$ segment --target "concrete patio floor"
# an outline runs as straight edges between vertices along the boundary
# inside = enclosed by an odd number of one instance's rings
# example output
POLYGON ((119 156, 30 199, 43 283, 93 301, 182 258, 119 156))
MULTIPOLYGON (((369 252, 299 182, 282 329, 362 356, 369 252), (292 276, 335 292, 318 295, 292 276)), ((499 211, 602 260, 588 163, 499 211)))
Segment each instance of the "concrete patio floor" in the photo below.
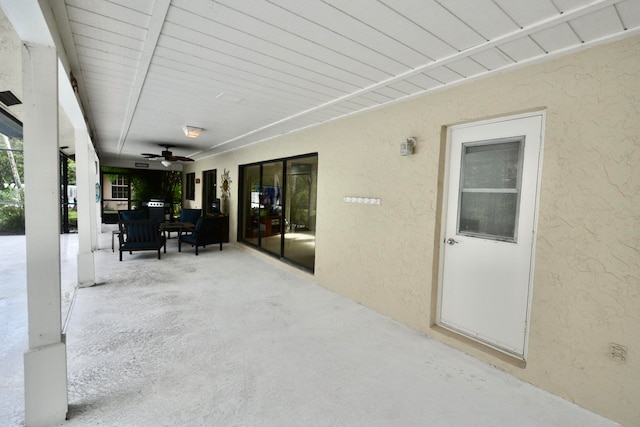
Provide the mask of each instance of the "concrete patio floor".
MULTIPOLYGON (((95 255, 97 286, 74 290, 76 235, 63 235, 63 316, 71 308, 67 329, 69 419, 64 426, 546 426, 613 426, 617 424, 541 390, 319 286, 306 277, 239 246, 226 244, 222 253, 215 247, 206 247, 197 258, 188 246, 178 253, 176 239, 171 239, 160 261, 154 252, 124 253, 122 263, 112 251, 110 230, 100 235, 100 249, 95 255)), ((0 237, 2 281, 0 299, 2 325, 0 355, 0 426, 21 426, 24 419, 23 376, 22 357, 27 345, 24 237, 0 237)))

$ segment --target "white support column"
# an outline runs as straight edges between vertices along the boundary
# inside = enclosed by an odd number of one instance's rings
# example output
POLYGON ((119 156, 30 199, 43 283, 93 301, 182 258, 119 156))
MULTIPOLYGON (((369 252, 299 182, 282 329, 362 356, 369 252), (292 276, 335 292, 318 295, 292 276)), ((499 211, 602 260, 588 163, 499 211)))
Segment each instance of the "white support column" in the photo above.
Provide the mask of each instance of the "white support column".
POLYGON ((94 180, 94 188, 92 193, 91 191, 91 196, 95 202, 91 204, 91 215, 94 221, 94 226, 92 229, 92 246, 94 250, 100 249, 99 246, 98 236, 101 232, 102 222, 101 208, 102 198, 102 189, 98 190, 95 186, 95 183, 100 183, 100 162, 92 146, 91 153, 93 155, 89 157, 93 160, 93 167, 95 171, 93 176, 94 180), (99 201, 97 197, 99 191, 99 201))
POLYGON ((26 250, 29 347, 24 356, 25 384, 25 424, 29 426, 50 425, 64 421, 68 409, 66 347, 61 331, 60 205, 60 179, 58 141, 58 59, 55 47, 25 44, 22 50, 24 113, 24 153, 26 250))
POLYGON ((88 133, 85 129, 75 129, 76 170, 78 190, 78 203, 77 207, 78 215, 78 228, 79 250, 77 259, 78 277, 78 283, 79 287, 86 287, 93 286, 95 282, 94 247, 92 241, 92 231, 96 226, 96 219, 92 205, 95 205, 95 165, 90 147, 91 143, 88 133))

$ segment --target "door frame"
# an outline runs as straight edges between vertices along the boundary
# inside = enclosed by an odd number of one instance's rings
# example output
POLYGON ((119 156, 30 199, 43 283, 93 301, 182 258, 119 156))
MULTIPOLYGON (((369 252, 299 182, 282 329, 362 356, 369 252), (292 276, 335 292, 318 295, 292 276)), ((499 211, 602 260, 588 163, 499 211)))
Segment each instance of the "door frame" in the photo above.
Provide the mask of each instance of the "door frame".
POLYGON ((210 169, 202 172, 202 179, 203 183, 202 188, 202 215, 205 215, 209 213, 213 212, 211 205, 211 203, 218 198, 217 191, 217 169, 210 169), (208 191, 212 189, 215 193, 215 197, 212 199, 210 199, 208 191))
POLYGON ((435 240, 437 258, 433 260, 436 273, 436 277, 433 294, 431 324, 434 329, 446 335, 522 368, 526 366, 528 349, 534 280, 535 259, 539 217, 540 195, 542 176, 546 110, 536 110, 512 115, 499 116, 489 119, 466 122, 443 126, 441 145, 440 167, 441 185, 439 189, 439 206, 438 219, 435 240), (528 296, 523 353, 522 358, 489 343, 473 337, 440 323, 441 315, 441 308, 444 280, 444 258, 449 196, 451 151, 453 130, 468 127, 473 127, 532 117, 541 116, 540 143, 538 154, 537 178, 533 211, 534 227, 531 248, 528 289, 528 296))

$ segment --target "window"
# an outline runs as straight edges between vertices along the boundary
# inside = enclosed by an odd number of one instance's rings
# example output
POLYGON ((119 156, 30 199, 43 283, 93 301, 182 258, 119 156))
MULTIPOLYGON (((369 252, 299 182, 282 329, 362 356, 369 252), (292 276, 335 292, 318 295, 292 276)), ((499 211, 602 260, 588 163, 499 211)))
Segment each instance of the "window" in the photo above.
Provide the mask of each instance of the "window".
POLYGON ((489 239, 512 242, 517 242, 516 229, 521 182, 522 158, 524 139, 520 137, 515 139, 506 139, 475 143, 464 143, 462 147, 462 153, 460 197, 460 203, 458 215, 458 234, 489 239))
POLYGON ((195 173, 187 173, 186 175, 185 192, 185 198, 188 200, 195 200, 195 173))
POLYGON ((111 197, 114 199, 129 199, 129 194, 128 177, 124 175, 117 175, 115 179, 112 181, 111 190, 111 197))

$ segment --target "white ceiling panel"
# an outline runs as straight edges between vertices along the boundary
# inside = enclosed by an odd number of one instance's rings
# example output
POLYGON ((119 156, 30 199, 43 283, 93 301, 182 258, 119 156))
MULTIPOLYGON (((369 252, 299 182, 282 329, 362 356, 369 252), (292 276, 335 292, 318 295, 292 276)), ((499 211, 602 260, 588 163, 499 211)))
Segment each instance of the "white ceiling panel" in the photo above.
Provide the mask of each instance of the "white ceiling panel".
MULTIPOLYGON (((110 2, 135 11, 140 12, 144 14, 151 15, 155 4, 157 0, 137 0, 133 1, 129 0, 110 0, 110 2)), ((76 2, 87 3, 82 0, 76 0, 76 2)))
POLYGON ((72 27, 74 33, 74 37, 77 41, 79 37, 83 37, 106 41, 112 44, 139 51, 141 52, 144 47, 144 41, 119 34, 107 31, 103 29, 89 26, 81 23, 74 23, 72 27))
POLYGON ((551 0, 495 0, 497 5, 520 27, 525 27, 552 17, 559 14, 559 11, 551 0))
POLYGON ((409 95, 410 92, 406 92, 390 86, 385 86, 387 87, 380 87, 376 89, 375 93, 388 97, 390 99, 395 99, 402 98, 408 95, 409 95))
POLYGON ((317 66, 300 61, 287 61, 275 56, 270 52, 262 52, 257 49, 245 47, 203 34, 167 23, 163 31, 163 41, 169 46, 172 40, 183 45, 184 52, 193 56, 197 50, 208 59, 221 63, 225 63, 239 69, 256 70, 263 75, 271 75, 282 80, 288 80, 304 86, 314 87, 323 92, 328 91, 332 97, 342 92, 354 90, 357 86, 340 79, 319 72, 317 66), (203 47, 192 47, 193 40, 199 40, 203 47))
MULTIPOLYGON (((82 23, 83 25, 102 29, 110 33, 122 35, 139 40, 144 41, 146 37, 149 20, 148 16, 139 22, 134 21, 132 22, 123 21, 123 16, 126 20, 127 14, 123 7, 113 15, 105 15, 97 11, 92 11, 77 7, 68 7, 67 11, 69 18, 70 24, 78 23, 82 23)), ((101 4, 106 2, 99 1, 101 4)))
POLYGON ((626 29, 637 27, 640 25, 640 1, 636 0, 627 0, 615 5, 615 7, 620 17, 624 27, 626 31, 626 29))
POLYGON ((200 18, 191 12, 176 8, 171 8, 164 30, 164 34, 168 35, 172 33, 168 24, 171 23, 177 26, 182 22, 187 23, 196 34, 199 43, 206 45, 209 49, 213 49, 213 45, 205 40, 199 40, 199 34, 205 35, 232 49, 234 53, 261 56, 280 61, 284 67, 296 66, 319 75, 347 84, 354 86, 372 84, 374 80, 349 71, 344 68, 333 63, 317 59, 307 52, 300 52, 284 44, 277 44, 263 38, 248 33, 242 29, 222 24, 214 20, 200 18), (237 48, 241 52, 235 52, 237 48))
POLYGON ((539 45, 547 52, 552 52, 581 44, 581 41, 573 29, 568 24, 564 24, 557 25, 532 34, 531 36, 536 42, 539 45))
POLYGON ((350 113, 356 112, 360 110, 364 107, 366 107, 366 106, 360 103, 354 102, 354 101, 350 99, 350 100, 343 101, 336 104, 335 105, 350 113))
POLYGON ((511 32, 517 30, 519 27, 512 19, 491 0, 476 0, 472 1, 464 0, 441 0, 439 3, 452 13, 486 40, 490 40, 511 32))
POLYGON ((499 46, 500 51, 508 55, 513 60, 518 62, 533 58, 536 58, 545 54, 545 50, 530 37, 524 37, 512 41, 499 46))
POLYGON ((407 81, 417 86, 422 88, 423 90, 427 90, 442 86, 442 83, 422 73, 420 74, 413 75, 405 79, 407 81))
POLYGON ((362 95, 362 98, 370 100, 377 104, 383 104, 395 100, 390 94, 385 94, 383 88, 378 88, 374 91, 370 91, 362 95))
POLYGON ((121 0, 117 1, 112 0, 108 1, 96 0, 65 0, 67 7, 81 9, 96 14, 102 15, 106 17, 114 17, 123 22, 137 23, 147 27, 149 23, 154 2, 147 0, 137 0, 134 2, 121 0))
MULTIPOLYGON (((457 52, 457 48, 435 35, 406 16, 400 13, 393 8, 382 2, 373 2, 369 0, 352 0, 348 1, 338 0, 324 0, 335 8, 352 17, 357 16, 364 24, 374 29, 386 37, 425 56, 419 60, 421 65, 425 58, 433 60, 457 52), (392 19, 388 18, 390 14, 394 15, 392 19)), ((423 13, 416 14, 416 16, 427 16, 427 10, 423 5, 422 9, 423 13)))
POLYGON ((464 77, 469 77, 485 73, 489 70, 484 67, 477 62, 468 57, 465 57, 450 63, 447 66, 454 71, 464 77))
POLYGON ((241 69, 225 64, 220 64, 193 57, 185 59, 186 54, 175 51, 169 53, 172 57, 164 56, 161 52, 154 60, 154 64, 173 72, 174 76, 185 75, 192 75, 204 79, 203 83, 212 80, 220 84, 221 89, 227 87, 231 88, 231 92, 243 93, 249 94, 253 91, 270 93, 278 97, 283 96, 288 98, 304 100, 310 103, 322 103, 327 102, 332 98, 323 92, 307 87, 302 87, 292 84, 285 78, 269 78, 254 71, 241 69), (185 64, 187 60, 194 64, 185 64))
POLYGON ((297 0, 272 0, 273 3, 297 16, 310 27, 308 31, 314 31, 315 40, 324 44, 328 42, 334 47, 347 55, 360 58, 373 63, 374 61, 394 75, 400 73, 429 59, 415 50, 396 41, 375 29, 368 26, 357 17, 353 19, 343 12, 324 3, 318 2, 301 2, 297 0))
POLYGON ((640 0, 286 0, 59 0, 50 3, 73 74, 78 78, 80 96, 102 161, 125 159, 141 160, 140 152, 155 149, 158 141, 184 147, 201 158, 423 93, 503 70, 522 62, 541 60, 557 52, 568 53, 608 39, 640 33, 640 0), (180 129, 186 124, 206 129, 198 139, 188 141, 180 129))
POLYGON ((131 59, 135 61, 139 61, 141 56, 141 51, 125 46, 106 41, 88 37, 76 34, 74 37, 78 51, 82 50, 87 54, 90 52, 100 53, 95 56, 131 59))
MULTIPOLYGON (((249 13, 253 20, 250 25, 246 27, 248 31, 271 41, 288 47, 298 52, 310 54, 329 63, 335 64, 346 69, 358 69, 358 74, 374 79, 385 78, 393 75, 392 69, 397 69, 399 64, 381 55, 377 54, 372 50, 364 49, 351 41, 314 23, 314 22, 271 4, 267 3, 270 8, 271 22, 265 21, 266 17, 260 15, 254 16, 255 12, 251 4, 243 2, 229 2, 224 11, 228 15, 234 11, 239 17, 249 13)), ((232 16, 224 16, 231 22, 236 22, 236 18, 232 16)))
POLYGON ((371 108, 371 107, 379 105, 379 104, 380 103, 375 100, 364 96, 363 95, 350 99, 350 101, 359 105, 362 105, 363 109, 371 108))
MULTIPOLYGON (((376 81, 389 77, 391 73, 377 68, 369 59, 355 58, 334 47, 332 43, 334 39, 338 39, 336 46, 341 47, 339 37, 333 37, 329 40, 323 40, 324 44, 315 41, 318 37, 314 31, 310 31, 310 22, 289 13, 282 13, 282 10, 267 3, 274 17, 273 22, 266 22, 264 16, 248 16, 238 9, 217 4, 216 13, 208 17, 213 21, 228 29, 222 33, 226 35, 228 31, 246 33, 250 39, 259 40, 263 43, 289 50, 300 55, 306 56, 347 71, 370 81, 376 81)), ((202 1, 194 4, 188 3, 194 13, 205 13, 202 7, 198 8, 202 1)), ((231 3, 231 6, 246 6, 246 13, 256 13, 247 3, 231 3)))
POLYGON ((573 10, 579 9, 589 5, 589 2, 582 0, 553 0, 554 4, 558 7, 559 11, 563 13, 569 12, 573 10))
POLYGON ((502 52, 498 49, 494 48, 489 50, 483 51, 479 53, 472 55, 471 58, 478 63, 489 70, 494 70, 502 68, 508 65, 513 64, 513 60, 507 56, 502 52))
POLYGON ((233 75, 238 73, 251 81, 260 80, 266 80, 276 82, 288 87, 295 91, 299 90, 321 99, 344 95, 344 89, 336 89, 326 78, 315 80, 307 74, 302 74, 302 70, 298 67, 283 67, 262 60, 253 55, 242 56, 230 54, 220 51, 216 52, 208 48, 201 48, 197 55, 192 44, 174 37, 162 37, 160 41, 160 47, 165 47, 171 51, 159 51, 156 56, 168 59, 178 57, 183 59, 179 65, 186 67, 191 65, 202 66, 206 65, 206 70, 221 69, 233 75))
POLYGON ((422 88, 416 85, 405 80, 402 80, 389 85, 388 86, 408 95, 420 92, 424 91, 422 88))
POLYGON ((463 76, 451 69, 445 66, 441 66, 428 71, 424 73, 433 79, 442 84, 447 84, 452 83, 459 80, 463 78, 463 76))
POLYGON ((625 30, 615 7, 611 6, 588 15, 582 16, 574 20, 570 21, 570 23, 580 38, 586 42, 593 41, 613 33, 619 32, 625 30))
POLYGON ((429 32, 456 51, 460 51, 477 45, 485 41, 479 34, 453 14, 442 6, 437 2, 432 0, 380 0, 385 6, 399 13, 409 21, 418 26, 424 31, 429 32))

